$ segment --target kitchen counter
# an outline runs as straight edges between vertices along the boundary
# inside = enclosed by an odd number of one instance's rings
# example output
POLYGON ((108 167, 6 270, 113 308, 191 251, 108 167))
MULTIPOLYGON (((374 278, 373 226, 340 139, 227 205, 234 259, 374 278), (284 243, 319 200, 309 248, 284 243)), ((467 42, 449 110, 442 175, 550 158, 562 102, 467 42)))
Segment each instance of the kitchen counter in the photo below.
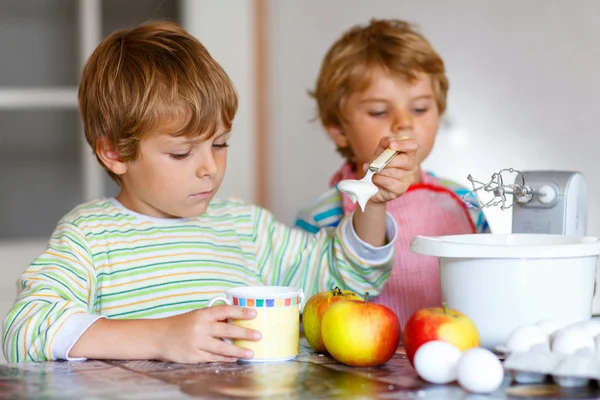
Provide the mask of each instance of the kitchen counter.
POLYGON ((375 368, 354 368, 345 366, 328 357, 314 353, 302 338, 300 355, 292 362, 256 364, 250 363, 191 365, 144 361, 97 361, 8 364, 0 365, 0 399, 103 399, 107 398, 130 399, 257 399, 261 398, 310 399, 470 399, 575 398, 600 398, 600 390, 594 387, 577 390, 561 391, 554 385, 528 385, 510 386, 507 378, 498 392, 485 396, 469 394, 456 385, 436 386, 427 384, 420 380, 409 363, 401 348, 386 365, 375 368))

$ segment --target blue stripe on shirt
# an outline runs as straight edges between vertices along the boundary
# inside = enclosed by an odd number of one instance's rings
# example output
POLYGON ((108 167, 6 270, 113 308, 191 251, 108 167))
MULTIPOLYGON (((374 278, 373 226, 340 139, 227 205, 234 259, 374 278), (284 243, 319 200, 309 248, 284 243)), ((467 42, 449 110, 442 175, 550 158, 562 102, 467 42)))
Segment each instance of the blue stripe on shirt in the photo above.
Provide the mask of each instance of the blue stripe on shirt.
POLYGON ((453 190, 457 196, 462 197, 469 193, 469 190, 465 188, 453 188, 453 190))
POLYGON ((300 228, 303 229, 308 232, 311 233, 315 234, 316 233, 319 231, 319 227, 312 225, 303 220, 299 220, 301 219, 297 220, 295 225, 300 228))
POLYGON ((314 216, 314 220, 317 222, 321 221, 327 218, 340 215, 344 216, 344 210, 340 207, 336 207, 331 209, 330 209, 323 212, 319 213, 314 216))
POLYGON ((484 220, 482 224, 481 231, 482 232, 488 232, 490 231, 489 222, 488 224, 487 220, 484 220))

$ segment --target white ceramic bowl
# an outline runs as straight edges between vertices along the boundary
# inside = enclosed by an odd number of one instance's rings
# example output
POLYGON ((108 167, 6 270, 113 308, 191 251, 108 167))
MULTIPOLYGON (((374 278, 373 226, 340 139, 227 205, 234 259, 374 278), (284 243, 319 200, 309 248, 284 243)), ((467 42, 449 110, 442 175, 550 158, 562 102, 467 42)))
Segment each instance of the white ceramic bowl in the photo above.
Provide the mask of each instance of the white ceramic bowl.
POLYGON ((432 237, 416 236, 409 247, 414 253, 439 257, 442 297, 448 307, 460 311, 472 319, 479 330, 482 346, 492 349, 505 343, 511 331, 519 325, 536 322, 543 319, 553 319, 562 324, 568 324, 591 318, 597 258, 600 251, 599 238, 541 234, 514 234, 506 235, 484 234, 464 235, 432 237))

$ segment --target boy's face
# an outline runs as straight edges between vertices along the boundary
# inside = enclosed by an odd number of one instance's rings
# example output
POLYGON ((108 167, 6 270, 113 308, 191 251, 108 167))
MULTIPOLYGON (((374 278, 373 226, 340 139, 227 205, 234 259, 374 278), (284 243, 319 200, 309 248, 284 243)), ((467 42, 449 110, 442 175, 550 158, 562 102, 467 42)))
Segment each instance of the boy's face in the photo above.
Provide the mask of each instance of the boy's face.
POLYGON ((420 146, 416 154, 419 165, 429 155, 434 143, 440 121, 440 114, 435 98, 430 77, 426 74, 418 74, 416 79, 412 84, 383 72, 379 72, 374 75, 371 85, 364 91, 352 93, 347 99, 342 110, 345 120, 342 126, 326 126, 328 132, 338 147, 345 148, 349 146, 355 157, 359 177, 364 176, 363 164, 370 162, 377 147, 382 137, 387 136, 397 137, 408 136, 415 138, 420 146))
POLYGON ((227 156, 227 141, 230 133, 222 128, 209 140, 192 139, 171 136, 168 132, 174 132, 165 126, 158 132, 141 141, 136 161, 126 163, 126 172, 121 175, 123 186, 118 199, 124 206, 138 213, 161 218, 186 217, 195 217, 205 213, 209 203, 219 188, 225 173, 227 156))

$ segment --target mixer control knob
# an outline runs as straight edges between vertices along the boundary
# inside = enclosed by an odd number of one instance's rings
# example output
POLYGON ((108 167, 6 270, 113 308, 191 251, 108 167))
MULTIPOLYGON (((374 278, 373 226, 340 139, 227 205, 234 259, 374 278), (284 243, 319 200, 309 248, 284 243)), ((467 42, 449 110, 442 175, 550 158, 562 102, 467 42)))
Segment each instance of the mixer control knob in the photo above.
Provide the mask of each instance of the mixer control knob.
POLYGON ((557 198, 558 194, 555 188, 550 185, 544 185, 539 188, 538 192, 539 192, 538 198, 541 203, 546 204, 552 203, 556 198, 557 198))

